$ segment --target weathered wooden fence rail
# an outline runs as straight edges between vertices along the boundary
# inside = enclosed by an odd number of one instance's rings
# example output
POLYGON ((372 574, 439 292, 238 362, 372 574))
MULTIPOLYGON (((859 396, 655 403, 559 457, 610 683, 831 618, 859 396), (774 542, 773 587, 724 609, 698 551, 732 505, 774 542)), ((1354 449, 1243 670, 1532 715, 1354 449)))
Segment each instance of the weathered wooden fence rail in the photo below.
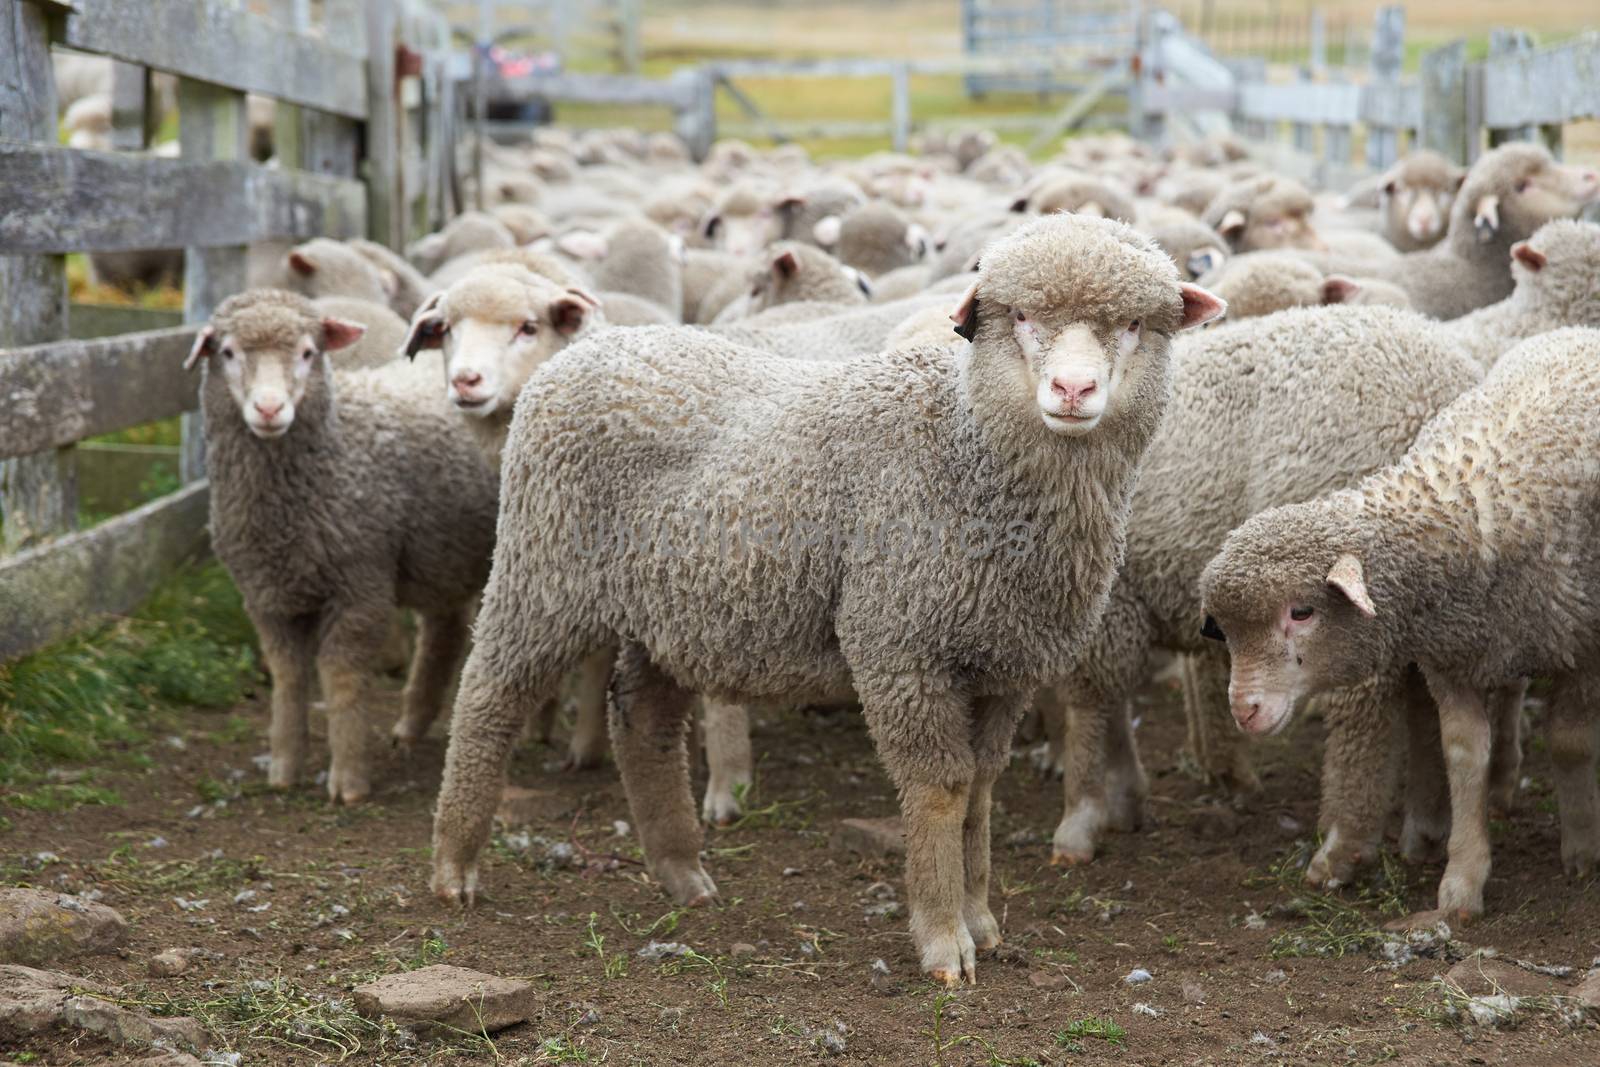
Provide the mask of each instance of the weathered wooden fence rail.
POLYGON ((244 287, 247 247, 255 243, 367 235, 395 247, 453 211, 454 99, 447 23, 420 0, 324 0, 322 26, 313 26, 306 0, 0 0, 0 411, 0 663, 28 652, 93 618, 127 611, 174 567, 206 547, 207 487, 195 379, 180 368, 194 334, 192 325, 77 341, 67 297, 64 257, 70 253, 184 248, 184 322, 202 322, 222 299, 244 287), (115 59, 117 146, 143 149, 151 124, 143 91, 124 97, 123 87, 139 88, 147 68, 178 76, 179 157, 67 149, 58 144, 52 45, 115 59), (83 439, 182 415, 181 489, 89 529, 78 530, 76 444, 83 439), (246 93, 277 100, 274 168, 249 161, 246 93))

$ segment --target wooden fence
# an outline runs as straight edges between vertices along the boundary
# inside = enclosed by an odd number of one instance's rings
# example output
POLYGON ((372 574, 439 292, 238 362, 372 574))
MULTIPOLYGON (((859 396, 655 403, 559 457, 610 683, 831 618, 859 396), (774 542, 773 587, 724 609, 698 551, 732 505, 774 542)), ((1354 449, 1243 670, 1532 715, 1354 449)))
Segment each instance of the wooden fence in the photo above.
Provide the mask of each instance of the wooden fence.
POLYGON ((1319 184, 1339 188, 1398 159, 1406 145, 1433 149, 1458 162, 1470 163, 1486 148, 1510 140, 1541 139, 1559 155, 1564 123, 1600 117, 1600 33, 1588 33, 1561 44, 1536 49, 1528 33, 1512 30, 1494 32, 1487 57, 1470 64, 1461 40, 1424 54, 1416 77, 1402 75, 1405 20, 1403 6, 1388 6, 1376 12, 1367 77, 1360 82, 1316 74, 1311 67, 1300 69, 1298 82, 1267 82, 1265 62, 1235 64, 1236 84, 1219 93, 1199 94, 1169 87, 1160 58, 1163 41, 1182 34, 1174 21, 1152 23, 1144 98, 1146 129, 1159 134, 1168 120, 1196 110, 1219 109, 1231 114, 1236 129, 1273 151, 1276 164, 1319 184))
POLYGON ((195 332, 191 325, 77 341, 65 288, 66 254, 184 248, 184 322, 204 321, 218 302, 244 287, 247 244, 367 235, 394 247, 452 212, 454 83, 448 73, 449 26, 424 4, 381 0, 323 0, 323 26, 312 25, 309 0, 103 0, 0 0, 0 350, 0 519, 0 663, 30 651, 97 616, 127 611, 175 566, 205 549, 208 500, 196 378, 179 369, 195 332), (124 142, 141 148, 148 125, 143 98, 129 106, 122 89, 147 84, 146 69, 177 76, 180 157, 74 150, 58 144, 52 45, 116 60, 117 114, 124 142), (182 415, 181 489, 80 532, 74 445, 86 438, 182 415), (276 99, 276 168, 249 161, 246 93, 276 99))

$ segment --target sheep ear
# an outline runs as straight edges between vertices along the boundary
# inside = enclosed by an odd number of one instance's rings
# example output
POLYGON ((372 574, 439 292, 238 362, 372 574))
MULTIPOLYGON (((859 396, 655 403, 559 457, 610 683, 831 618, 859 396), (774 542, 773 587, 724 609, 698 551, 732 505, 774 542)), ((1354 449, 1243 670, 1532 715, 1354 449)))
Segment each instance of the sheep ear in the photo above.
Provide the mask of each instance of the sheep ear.
POLYGON ((335 351, 349 347, 359 341, 367 331, 367 325, 332 317, 324 317, 321 323, 323 331, 323 351, 335 351))
POLYGON ((592 315, 601 305, 597 298, 585 291, 574 287, 566 290, 562 296, 551 302, 548 309, 551 322, 559 333, 569 338, 579 333, 590 320, 592 315))
POLYGON ((791 194, 780 199, 777 204, 776 209, 779 214, 787 218, 798 212, 807 203, 806 196, 797 194, 791 194))
POLYGON ((926 257, 930 243, 928 234, 925 228, 918 224, 912 222, 907 228, 905 235, 905 241, 908 249, 914 259, 920 261, 926 257))
POLYGON ((1511 251, 1512 257, 1532 272, 1537 272, 1543 269, 1547 263, 1547 257, 1542 253, 1532 248, 1525 240, 1513 245, 1511 251))
POLYGON ((298 274, 309 276, 315 273, 317 266, 314 260, 299 250, 292 250, 288 253, 287 260, 288 266, 298 274))
POLYGON ((1322 284, 1322 302, 1326 305, 1348 303, 1360 291, 1361 285, 1354 280, 1342 275, 1334 274, 1325 278, 1322 284))
POLYGON ((391 300, 398 291, 400 286, 399 278, 395 272, 386 268, 378 268, 380 285, 391 300))
POLYGON ((557 248, 571 257, 582 260, 601 260, 608 254, 608 242, 604 235, 586 230, 574 230, 560 237, 556 243, 557 248))
POLYGON ((1499 229, 1498 196, 1492 194, 1481 197, 1474 207, 1474 227, 1478 243, 1485 243, 1493 239, 1499 229))
POLYGON ((1238 209, 1230 209, 1222 218, 1217 228, 1219 234, 1231 241, 1237 239, 1243 232, 1248 224, 1243 212, 1238 209))
POLYGON ((1183 315, 1179 326, 1180 330, 1198 326, 1223 316, 1227 309, 1226 302, 1207 290, 1188 282, 1181 282, 1179 287, 1183 302, 1183 315))
POLYGON ((403 343, 403 351, 408 358, 414 359, 417 353, 425 349, 442 348, 446 324, 445 317, 440 307, 444 293, 435 293, 424 302, 414 315, 403 343))
POLYGON ((192 347, 182 366, 183 371, 191 371, 202 356, 209 355, 216 350, 216 332, 214 327, 208 324, 198 331, 192 347))
POLYGON ((777 276, 783 279, 790 279, 800 272, 800 264, 792 250, 785 250, 774 258, 772 262, 772 269, 777 276))
POLYGON ((979 283, 975 281, 964 293, 957 308, 950 318, 955 325, 954 332, 969 342, 973 340, 978 325, 979 311, 978 291, 979 283))
POLYGON ((1369 618, 1375 617, 1376 612, 1366 587, 1361 563, 1354 555, 1346 553, 1339 556, 1328 573, 1326 580, 1328 585, 1340 591, 1360 613, 1369 618))
POLYGON ((830 215, 821 219, 813 226, 812 235, 819 246, 830 248, 838 242, 842 231, 842 219, 836 215, 830 215))
POLYGON ((709 240, 714 238, 720 225, 722 220, 720 214, 710 214, 703 219, 700 224, 700 233, 702 237, 709 240))
POLYGON ((1015 213, 1025 213, 1028 208, 1028 196, 1022 196, 1013 201, 1010 206, 1010 212, 1015 213))

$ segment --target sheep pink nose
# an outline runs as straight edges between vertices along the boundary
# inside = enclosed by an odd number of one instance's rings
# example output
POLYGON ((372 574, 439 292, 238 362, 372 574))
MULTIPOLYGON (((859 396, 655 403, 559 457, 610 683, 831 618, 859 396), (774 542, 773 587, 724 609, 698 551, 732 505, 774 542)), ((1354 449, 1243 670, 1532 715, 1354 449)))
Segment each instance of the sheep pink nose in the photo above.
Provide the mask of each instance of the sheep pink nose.
POLYGON ((465 371, 454 376, 451 383, 459 389, 469 389, 475 387, 483 381, 481 373, 465 371))
POLYGON ((1051 392, 1071 404, 1075 404, 1092 395, 1097 389, 1097 383, 1092 379, 1068 379, 1056 377, 1051 380, 1051 392))
POLYGON ((255 401, 254 406, 263 420, 267 422, 272 422, 283 409, 284 405, 282 401, 272 404, 265 404, 259 401, 255 401))

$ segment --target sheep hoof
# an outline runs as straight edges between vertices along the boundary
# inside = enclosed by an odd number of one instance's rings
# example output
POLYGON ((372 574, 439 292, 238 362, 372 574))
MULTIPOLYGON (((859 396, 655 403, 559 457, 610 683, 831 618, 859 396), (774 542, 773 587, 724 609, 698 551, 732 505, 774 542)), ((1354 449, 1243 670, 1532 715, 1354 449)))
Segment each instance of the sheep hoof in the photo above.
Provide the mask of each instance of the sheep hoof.
POLYGON ((365 775, 360 775, 334 767, 328 775, 328 793, 330 802, 335 805, 353 806, 361 803, 369 797, 371 792, 370 784, 365 775))
POLYGON ((444 902, 470 908, 476 903, 478 874, 476 862, 458 863, 441 858, 436 860, 431 886, 436 897, 444 902))
POLYGON ((743 814, 737 799, 728 794, 714 795, 708 793, 704 800, 702 808, 702 817, 705 822, 715 827, 724 828, 737 822, 743 814))
POLYGON ((413 752, 423 733, 402 720, 395 725, 390 736, 391 746, 395 749, 405 753, 413 752))
POLYGON ((1579 846, 1564 847, 1562 850, 1563 866, 1567 875, 1575 879, 1585 879, 1600 868, 1600 851, 1593 844, 1586 844, 1579 846))
POLYGON ((696 862, 692 864, 664 866, 657 872, 657 877, 677 904, 687 907, 698 907, 714 903, 718 896, 718 889, 696 862))
POLYGON ((1053 852, 1049 862, 1052 867, 1072 867, 1085 865, 1093 861, 1095 853, 1091 850, 1058 850, 1053 852))
POLYGON ((966 927, 962 923, 954 933, 937 938, 922 950, 922 970, 932 980, 948 988, 956 988, 965 982, 976 986, 976 946, 966 927))
POLYGON ((596 769, 600 767, 603 761, 603 753, 573 750, 564 758, 560 765, 560 771, 565 772, 572 772, 596 769))
POLYGON ((969 905, 964 912, 964 920, 977 952, 987 952, 999 946, 1003 940, 997 922, 986 905, 969 905))
POLYGON ((1489 795, 1489 801, 1490 813, 1492 817, 1507 817, 1515 812, 1516 804, 1516 783, 1510 783, 1493 787, 1489 795))

